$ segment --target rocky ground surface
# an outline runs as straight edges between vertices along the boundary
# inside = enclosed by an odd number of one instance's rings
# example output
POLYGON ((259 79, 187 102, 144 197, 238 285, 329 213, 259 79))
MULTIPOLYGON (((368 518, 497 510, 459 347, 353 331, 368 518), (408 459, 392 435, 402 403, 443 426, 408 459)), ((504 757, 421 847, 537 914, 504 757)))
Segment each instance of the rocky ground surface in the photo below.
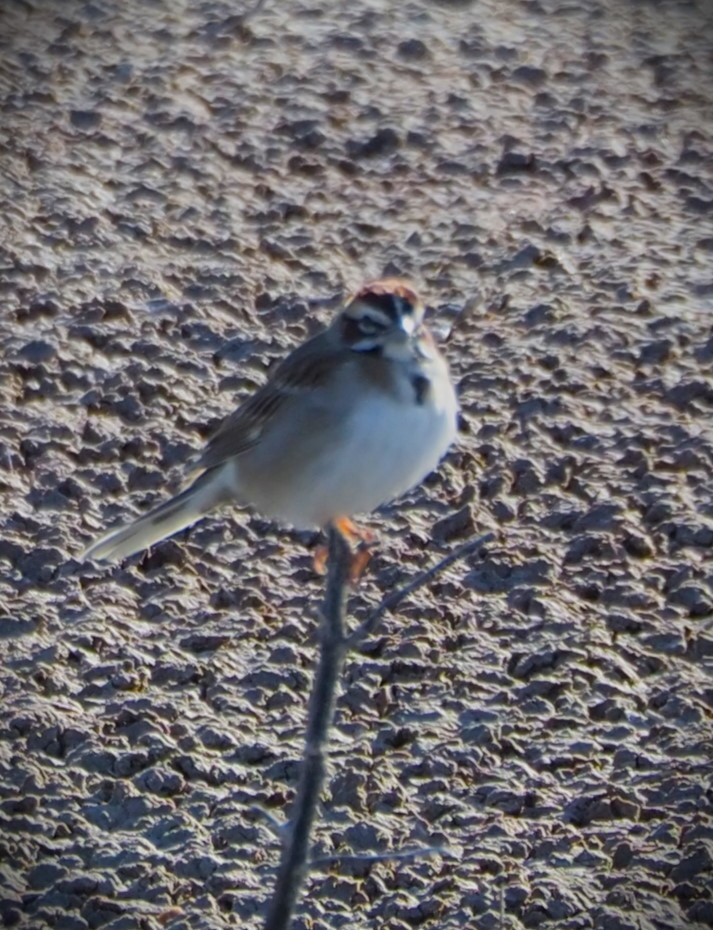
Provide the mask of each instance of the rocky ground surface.
POLYGON ((7 927, 205 930, 260 927, 279 849, 270 819, 284 821, 293 797, 313 663, 320 581, 311 571, 311 536, 277 528, 256 516, 226 512, 112 571, 75 560, 99 529, 139 512, 178 484, 181 463, 234 404, 262 382, 269 364, 327 320, 344 291, 383 272, 408 275, 423 288, 458 381, 465 422, 458 446, 425 485, 372 518, 383 544, 352 604, 355 616, 471 534, 493 529, 498 539, 412 599, 348 660, 331 748, 331 776, 317 835, 317 856, 297 928, 588 928, 646 930, 712 926, 713 466, 712 8, 706 1, 560 0, 453 2, 266 3, 246 19, 240 2, 17 0, 0 10, 0 689, 0 917, 7 927), (429 846, 436 854, 396 857, 429 846))

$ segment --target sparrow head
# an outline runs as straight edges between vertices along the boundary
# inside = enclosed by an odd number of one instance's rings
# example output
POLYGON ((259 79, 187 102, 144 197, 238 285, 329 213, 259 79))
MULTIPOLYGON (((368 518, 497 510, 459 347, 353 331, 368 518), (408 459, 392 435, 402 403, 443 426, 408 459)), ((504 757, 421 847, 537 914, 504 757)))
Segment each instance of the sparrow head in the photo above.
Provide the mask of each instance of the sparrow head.
POLYGON ((380 353, 392 358, 406 358, 413 354, 410 344, 420 335, 425 309, 423 302, 412 287, 400 279, 392 278, 368 283, 350 297, 339 319, 340 333, 345 344, 354 351, 380 353))

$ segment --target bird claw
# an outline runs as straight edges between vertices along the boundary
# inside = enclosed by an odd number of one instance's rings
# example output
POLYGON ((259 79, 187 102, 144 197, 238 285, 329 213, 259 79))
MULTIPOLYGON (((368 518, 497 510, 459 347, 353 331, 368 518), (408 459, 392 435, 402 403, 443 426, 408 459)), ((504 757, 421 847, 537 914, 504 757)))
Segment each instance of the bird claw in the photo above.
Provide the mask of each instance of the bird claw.
POLYGON ((323 576, 326 572, 326 569, 328 557, 328 546, 324 544, 319 544, 315 550, 313 557, 313 569, 317 575, 323 576))
POLYGON ((347 517, 340 517, 334 521, 334 526, 347 541, 351 544, 361 544, 370 545, 376 541, 376 534, 371 530, 367 528, 359 526, 347 517))
MULTIPOLYGON (((358 526, 346 517, 335 520, 333 525, 344 538, 353 550, 351 554, 349 570, 349 581, 353 586, 360 580, 372 556, 372 549, 378 539, 373 531, 358 526)), ((327 545, 322 544, 318 546, 314 553, 313 562, 314 571, 319 575, 325 575, 329 551, 327 545)))

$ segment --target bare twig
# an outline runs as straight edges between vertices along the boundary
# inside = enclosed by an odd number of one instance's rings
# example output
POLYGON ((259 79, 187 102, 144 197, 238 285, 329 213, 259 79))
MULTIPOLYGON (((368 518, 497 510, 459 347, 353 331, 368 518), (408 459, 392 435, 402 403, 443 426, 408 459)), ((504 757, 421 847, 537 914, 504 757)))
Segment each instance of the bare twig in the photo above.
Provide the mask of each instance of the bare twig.
MULTIPOLYGON (((311 833, 326 773, 326 740, 334 709, 336 689, 347 650, 373 631, 384 614, 455 562, 480 548, 494 536, 488 533, 467 542, 442 559, 434 566, 420 573, 413 581, 387 596, 349 638, 345 634, 346 597, 351 563, 351 553, 348 544, 336 529, 329 528, 329 567, 324 601, 322 607, 320 652, 309 702, 307 730, 299 784, 291 820, 284 843, 274 893, 270 902, 264 930, 288 930, 298 897, 310 866, 332 861, 332 857, 309 861, 311 833)), ((374 861, 412 857, 437 853, 446 854, 442 848, 432 847, 367 857, 335 856, 335 860, 355 859, 374 861)))
POLYGON ((425 585, 441 572, 494 539, 494 533, 488 532, 467 541, 442 559, 430 568, 423 571, 407 584, 386 596, 349 637, 347 641, 347 649, 353 648, 365 637, 374 631, 384 615, 388 612, 394 610, 406 597, 425 585))
POLYGON ((337 684, 341 671, 346 650, 346 640, 344 631, 346 596, 350 566, 350 552, 348 544, 336 529, 329 528, 329 568, 322 612, 320 654, 309 703, 307 731, 299 785, 289 834, 284 845, 275 888, 266 919, 265 930, 287 930, 295 907, 298 895, 306 876, 308 865, 310 837, 325 776, 325 746, 328 729, 332 718, 337 684))

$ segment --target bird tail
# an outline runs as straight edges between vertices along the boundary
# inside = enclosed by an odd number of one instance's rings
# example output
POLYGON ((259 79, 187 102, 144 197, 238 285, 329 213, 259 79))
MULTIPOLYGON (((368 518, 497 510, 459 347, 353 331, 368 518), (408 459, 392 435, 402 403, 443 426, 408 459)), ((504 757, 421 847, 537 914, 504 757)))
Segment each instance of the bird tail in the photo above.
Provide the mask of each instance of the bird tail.
POLYGON ((117 562, 149 547, 191 525, 217 506, 232 497, 223 479, 223 469, 219 467, 202 474, 185 490, 157 507, 133 523, 114 529, 90 545, 81 555, 80 560, 92 559, 96 561, 117 562))

